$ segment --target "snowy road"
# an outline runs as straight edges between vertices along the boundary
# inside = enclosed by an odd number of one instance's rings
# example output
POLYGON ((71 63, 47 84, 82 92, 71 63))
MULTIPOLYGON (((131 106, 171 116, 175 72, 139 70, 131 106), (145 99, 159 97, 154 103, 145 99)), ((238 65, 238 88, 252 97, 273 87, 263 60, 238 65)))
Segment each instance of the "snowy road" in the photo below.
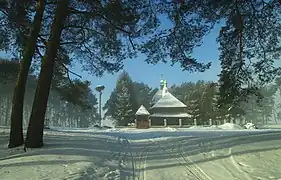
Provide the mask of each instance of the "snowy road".
POLYGON ((176 131, 166 131, 149 130, 141 132, 135 131, 129 131, 123 132, 119 131, 105 132, 64 132, 52 131, 46 132, 45 138, 46 146, 38 150, 29 150, 24 154, 21 149, 15 150, 8 150, 4 148, 8 135, 0 133, 0 178, 3 179, 39 179, 81 179, 156 180, 227 180, 267 180, 272 179, 276 180, 281 179, 280 163, 281 153, 281 131, 275 131, 184 131, 180 132, 176 131))
MULTIPOLYGON (((229 136, 225 137, 220 137, 216 136, 212 137, 196 137, 188 138, 184 137, 165 140, 158 140, 150 139, 150 143, 143 144, 141 149, 133 155, 134 161, 135 179, 148 180, 152 179, 159 180, 172 179, 193 180, 230 179, 237 179, 241 180, 256 179, 281 179, 281 173, 277 168, 274 174, 267 174, 265 173, 258 176, 254 173, 255 169, 254 167, 245 169, 245 165, 244 160, 238 161, 243 155, 245 159, 250 153, 265 154, 267 151, 278 150, 266 160, 272 161, 271 158, 275 157, 281 157, 281 133, 268 133, 266 134, 261 134, 241 135, 234 137, 229 136), (251 143, 256 143, 260 146, 248 151, 247 147, 251 147, 251 143), (240 149, 244 146, 244 150, 240 149), (235 159, 236 156, 240 158, 235 159)), ((256 163, 263 163, 258 158, 252 159, 256 163)), ((138 144, 131 144, 131 149, 138 144)), ((134 179, 132 178, 124 177, 120 179, 134 179)), ((266 172, 267 168, 262 170, 266 172)), ((131 164, 130 160, 127 164, 131 164)))

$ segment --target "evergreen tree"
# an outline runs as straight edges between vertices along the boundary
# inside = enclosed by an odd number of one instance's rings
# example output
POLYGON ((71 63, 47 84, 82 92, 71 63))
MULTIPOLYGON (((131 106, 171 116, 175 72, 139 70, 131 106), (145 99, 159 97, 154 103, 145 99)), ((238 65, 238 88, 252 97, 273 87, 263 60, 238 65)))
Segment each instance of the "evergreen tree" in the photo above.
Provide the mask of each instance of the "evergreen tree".
MULTIPOLYGON (((97 118, 97 100, 90 88, 90 83, 86 81, 73 80, 71 84, 65 76, 64 79, 60 79, 60 85, 56 84, 52 87, 49 100, 46 114, 46 118, 49 121, 44 124, 50 126, 75 127, 88 127, 95 123, 95 121, 97 118)), ((18 61, 8 60, 0 60, 0 126, 9 126, 11 121, 10 122, 10 117, 12 105, 12 99, 15 85, 17 80, 17 76, 19 72, 20 64, 18 61)), ((25 96, 23 112, 23 127, 27 127, 29 119, 33 101, 35 91, 37 83, 37 79, 31 71, 27 79, 25 96)))
POLYGON ((109 98, 106 102, 103 108, 103 110, 105 110, 106 111, 104 116, 106 116, 103 118, 110 117, 114 119, 117 117, 115 117, 116 107, 116 89, 114 89, 111 93, 111 94, 109 98))
POLYGON ((202 93, 201 100, 200 113, 203 117, 202 116, 202 121, 209 124, 209 119, 215 120, 216 118, 216 113, 217 111, 216 106, 217 104, 215 96, 216 92, 216 86, 211 82, 205 82, 203 85, 202 90, 203 88, 202 93))
MULTIPOLYGON (((142 104, 143 105, 147 108, 151 107, 150 106, 150 102, 155 93, 158 91, 158 88, 153 89, 146 84, 145 84, 141 82, 135 82, 131 80, 130 81, 130 77, 129 80, 132 84, 132 89, 130 92, 130 96, 133 98, 130 98, 130 103, 133 107, 132 108, 134 114, 142 104)), ((111 93, 110 97, 106 102, 103 108, 103 110, 106 110, 105 115, 105 117, 111 117, 114 119, 118 118, 117 117, 116 113, 117 109, 117 85, 116 87, 111 93)), ((122 77, 122 73, 121 76, 119 77, 122 77)))
MULTIPOLYGON (((11 148, 19 146, 24 143, 23 136, 22 128, 23 116, 23 109, 25 89, 26 84, 32 59, 36 49, 37 38, 40 32, 41 26, 41 22, 43 18, 43 14, 45 9, 45 0, 39 0, 36 4, 31 1, 22 1, 16 0, 11 2, 9 1, 6 2, 6 6, 2 7, 6 13, 5 14, 8 21, 8 26, 12 31, 7 34, 12 35, 14 43, 11 43, 14 45, 9 45, 10 49, 17 47, 18 52, 16 53, 22 54, 21 65, 13 97, 13 103, 11 117, 11 123, 9 147, 11 148), (34 14, 33 21, 34 22, 30 23, 30 18, 31 14, 34 14), (35 12, 32 12, 32 10, 35 6, 35 12)), ((8 29, 6 26, 6 31, 8 29)))
POLYGON ((147 108, 151 107, 150 106, 150 102, 153 97, 153 95, 158 91, 154 90, 146 84, 138 82, 133 82, 134 90, 136 101, 136 105, 138 106, 134 109, 138 109, 141 105, 143 105, 147 108))
MULTIPOLYGON (((220 55, 221 67, 222 69, 219 82, 220 86, 218 103, 222 114, 236 116, 236 114, 244 114, 243 109, 239 108, 239 104, 245 101, 252 95, 260 96, 259 92, 259 88, 263 85, 273 80, 276 74, 280 74, 280 68, 274 66, 274 60, 280 59, 279 46, 279 40, 280 22, 277 20, 281 13, 273 9, 280 9, 280 2, 274 0, 267 3, 257 0, 259 1, 230 1, 224 6, 218 6, 214 7, 222 13, 219 15, 226 16, 226 23, 221 29, 218 39, 221 53, 220 55), (278 21, 279 23, 274 23, 278 21)), ((217 4, 225 3, 222 1, 217 4)))
POLYGON ((133 98, 136 98, 132 95, 134 95, 133 90, 134 92, 132 81, 127 72, 123 72, 120 76, 117 82, 116 89, 116 111, 113 117, 116 118, 116 124, 119 125, 124 126, 128 125, 128 123, 134 122, 135 111, 134 110, 133 98))

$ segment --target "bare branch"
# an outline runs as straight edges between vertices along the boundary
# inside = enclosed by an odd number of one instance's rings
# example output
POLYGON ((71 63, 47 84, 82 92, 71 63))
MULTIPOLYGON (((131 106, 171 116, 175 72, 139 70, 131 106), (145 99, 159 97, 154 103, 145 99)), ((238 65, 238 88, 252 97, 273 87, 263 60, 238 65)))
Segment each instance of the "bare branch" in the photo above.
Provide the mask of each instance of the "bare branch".
POLYGON ((72 25, 69 25, 64 27, 66 29, 71 28, 75 28, 83 30, 87 30, 89 32, 94 32, 104 37, 105 37, 105 34, 102 33, 96 30, 81 26, 72 25))
MULTIPOLYGON (((124 33, 128 34, 129 39, 130 43, 132 46, 135 51, 135 47, 131 37, 132 32, 130 32, 120 27, 114 23, 109 20, 103 15, 96 12, 80 11, 76 9, 72 8, 69 8, 69 11, 73 14, 82 14, 94 16, 98 16, 100 17, 115 28, 116 29, 124 33)), ((73 26, 69 26, 65 28, 81 28, 86 29, 90 31, 94 31, 99 34, 103 36, 105 35, 97 31, 90 29, 82 27, 76 26, 77 27, 73 26)))
POLYGON ((136 51, 136 49, 131 38, 131 35, 129 33, 129 40, 134 51, 135 49, 136 51))
POLYGON ((11 17, 8 13, 1 9, 0 8, 0 12, 1 12, 11 20, 15 26, 18 26, 30 28, 31 27, 30 23, 26 22, 20 22, 14 18, 11 17))
POLYGON ((115 27, 114 28, 118 29, 119 30, 124 33, 128 34, 129 40, 134 50, 135 50, 135 47, 131 38, 131 36, 132 32, 130 32, 120 27, 109 20, 102 15, 101 16, 102 20, 103 19, 111 25, 115 27))
POLYGON ((65 64, 61 63, 61 64, 65 69, 68 73, 67 73, 69 76, 69 72, 70 73, 80 78, 82 78, 82 76, 68 69, 65 64))

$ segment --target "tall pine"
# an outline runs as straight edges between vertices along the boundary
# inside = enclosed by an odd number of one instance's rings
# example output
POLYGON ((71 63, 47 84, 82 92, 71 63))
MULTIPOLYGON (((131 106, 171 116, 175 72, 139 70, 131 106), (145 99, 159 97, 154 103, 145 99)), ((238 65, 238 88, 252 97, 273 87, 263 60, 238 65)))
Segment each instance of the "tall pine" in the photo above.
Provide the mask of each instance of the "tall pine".
POLYGON ((116 89, 115 88, 116 98, 116 110, 114 114, 114 117, 116 121, 116 125, 123 126, 129 125, 127 124, 133 122, 134 122, 134 116, 136 107, 135 106, 135 99, 133 90, 133 83, 128 73, 124 71, 120 76, 117 82, 116 89))

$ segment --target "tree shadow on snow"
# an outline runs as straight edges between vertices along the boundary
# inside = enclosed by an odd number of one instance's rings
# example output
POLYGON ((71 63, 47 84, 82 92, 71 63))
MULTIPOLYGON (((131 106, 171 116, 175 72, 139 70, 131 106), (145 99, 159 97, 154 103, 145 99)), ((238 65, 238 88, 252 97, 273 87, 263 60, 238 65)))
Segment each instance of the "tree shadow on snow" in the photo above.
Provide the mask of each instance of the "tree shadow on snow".
MULTIPOLYGON (((94 162, 94 157, 98 157, 106 161, 117 160, 126 156, 128 162, 134 160, 134 164, 144 160, 144 153, 146 153, 147 162, 160 160, 164 162, 173 159, 180 158, 184 156, 190 156, 198 154, 232 147, 237 145, 241 145, 272 140, 281 140, 281 132, 277 132, 249 131, 245 132, 241 131, 219 132, 213 131, 192 131, 187 133, 185 132, 160 132, 128 133, 96 133, 96 136, 88 136, 78 132, 79 136, 75 136, 75 132, 71 132, 72 136, 66 135, 44 135, 44 147, 36 150, 29 150, 25 153, 3 158, 1 160, 7 160, 21 157, 45 155, 83 156, 88 157, 87 162, 94 162), (157 141, 155 140, 160 137, 179 137, 175 139, 171 138, 166 140, 157 141), (130 140, 140 140, 142 139, 151 139, 145 142, 130 142, 130 140)), ((25 166, 51 164, 62 164, 67 161, 61 160, 42 161, 25 162, 16 162, 1 164, 0 167, 25 166)), ((206 158, 191 162, 185 162, 184 165, 189 165, 222 159, 230 157, 230 154, 229 154, 206 158)), ((281 147, 263 147, 263 148, 237 152, 233 152, 232 155, 241 155, 251 153, 280 149, 281 147)), ((160 169, 170 167, 183 166, 183 164, 179 162, 177 163, 164 165, 147 166, 146 170, 160 169)), ((95 179, 93 167, 90 167, 83 172, 79 172, 82 179, 89 177, 95 179)), ((143 171, 141 167, 135 168, 133 164, 124 169, 129 172, 136 171, 143 171)), ((1 143, 7 140, 8 136, 0 136, 0 141, 1 143)), ((111 171, 119 166, 109 167, 110 165, 102 165, 106 168, 108 166, 111 171)), ((83 160, 71 160, 67 162, 72 163, 80 162, 83 160)), ((131 174, 124 176, 132 176, 131 174)))
MULTIPOLYGON (((233 154, 221 155, 204 159, 197 160, 190 162, 177 163, 171 164, 166 164, 154 166, 151 166, 147 165, 145 170, 150 170, 161 169, 173 167, 183 166, 188 166, 196 164, 204 163, 206 162, 218 160, 228 158, 232 156, 238 155, 242 155, 250 153, 255 153, 268 151, 275 150, 281 150, 281 146, 277 147, 275 147, 267 148, 257 149, 242 151, 231 153, 233 154)), ((143 167, 140 171, 144 171, 143 167)))

